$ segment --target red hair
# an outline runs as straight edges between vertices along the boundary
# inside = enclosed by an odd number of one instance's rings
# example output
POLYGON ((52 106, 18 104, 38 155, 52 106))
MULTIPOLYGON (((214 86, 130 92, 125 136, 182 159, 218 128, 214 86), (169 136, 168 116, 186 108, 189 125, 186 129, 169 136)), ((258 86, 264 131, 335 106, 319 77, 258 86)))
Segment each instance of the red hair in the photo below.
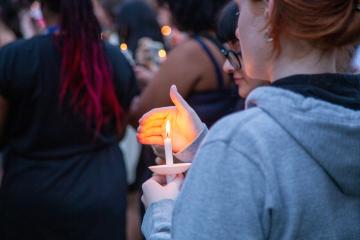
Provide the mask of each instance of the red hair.
POLYGON ((113 77, 110 65, 105 55, 104 47, 101 38, 101 31, 100 26, 94 14, 91 0, 56 0, 51 2, 58 8, 60 16, 60 34, 56 36, 60 44, 62 60, 61 65, 61 75, 60 98, 61 103, 69 100, 72 108, 74 112, 82 114, 88 126, 94 126, 97 134, 107 124, 111 121, 115 121, 117 129, 120 125, 123 111, 116 95, 113 81, 113 77))
POLYGON ((325 51, 340 47, 344 47, 355 44, 360 41, 360 11, 356 9, 359 2, 358 0, 318 0, 314 1, 298 0, 274 0, 274 6, 269 21, 269 26, 271 30, 271 36, 274 40, 274 45, 275 51, 280 51, 280 35, 283 34, 288 37, 309 42, 313 46, 319 48, 325 51))

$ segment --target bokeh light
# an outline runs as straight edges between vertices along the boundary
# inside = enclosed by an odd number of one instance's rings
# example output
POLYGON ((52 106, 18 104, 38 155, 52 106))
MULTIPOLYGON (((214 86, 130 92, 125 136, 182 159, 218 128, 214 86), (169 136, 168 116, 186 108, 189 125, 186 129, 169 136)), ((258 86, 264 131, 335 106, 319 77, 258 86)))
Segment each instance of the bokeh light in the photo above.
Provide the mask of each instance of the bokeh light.
POLYGON ((160 58, 165 58, 167 55, 166 51, 164 49, 160 49, 162 50, 159 50, 158 54, 160 58))
POLYGON ((127 51, 128 49, 128 47, 126 43, 121 43, 120 45, 120 49, 123 51, 127 51))
POLYGON ((169 36, 171 34, 172 30, 170 26, 166 25, 164 25, 161 29, 161 33, 165 36, 169 36))

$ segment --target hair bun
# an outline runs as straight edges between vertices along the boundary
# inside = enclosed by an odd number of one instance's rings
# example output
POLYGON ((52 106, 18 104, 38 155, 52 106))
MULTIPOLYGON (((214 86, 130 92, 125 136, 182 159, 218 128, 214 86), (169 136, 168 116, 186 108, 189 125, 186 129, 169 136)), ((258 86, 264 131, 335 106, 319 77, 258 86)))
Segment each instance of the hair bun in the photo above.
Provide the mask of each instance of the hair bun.
POLYGON ((341 0, 319 0, 315 1, 297 0, 287 1, 289 0, 278 0, 275 4, 273 12, 271 14, 269 23, 273 32, 271 34, 274 40, 275 49, 279 46, 280 36, 282 33, 289 37, 308 42, 315 47, 325 50, 329 50, 340 47, 344 47, 354 45, 360 42, 360 0, 351 0, 347 1, 341 0))

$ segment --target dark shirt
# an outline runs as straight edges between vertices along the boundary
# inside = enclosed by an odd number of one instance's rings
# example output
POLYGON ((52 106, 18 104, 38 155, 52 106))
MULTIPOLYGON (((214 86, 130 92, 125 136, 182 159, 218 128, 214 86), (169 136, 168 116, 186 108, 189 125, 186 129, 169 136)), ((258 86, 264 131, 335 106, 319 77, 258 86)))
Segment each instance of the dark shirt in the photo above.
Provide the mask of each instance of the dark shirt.
MULTIPOLYGON (((215 56, 210 49, 206 44, 201 36, 195 36, 193 40, 197 41, 200 46, 211 62, 212 62, 214 74, 215 74, 217 83, 217 88, 213 90, 201 91, 192 91, 186 99, 189 104, 199 116, 206 125, 210 127, 217 121, 222 118, 222 117, 239 110, 239 103, 241 100, 237 94, 234 95, 234 88, 226 86, 225 87, 224 74, 222 70, 222 65, 217 61, 215 56)), ((218 50, 221 51, 221 44, 217 44, 216 40, 212 38, 206 37, 208 39, 217 46, 218 50)))
MULTIPOLYGON (((116 132, 114 122, 109 123, 95 139, 95 130, 87 126, 82 116, 73 113, 69 104, 59 102, 60 71, 61 59, 60 52, 52 39, 52 35, 34 37, 30 40, 16 42, 0 49, 0 95, 6 99, 9 104, 9 111, 5 129, 4 175, 0 191, 0 235, 2 239, 125 239, 125 225, 127 186, 125 166, 122 153, 118 146, 119 136, 116 132)), ((113 72, 114 85, 118 99, 126 113, 132 99, 138 90, 132 69, 118 48, 105 44, 104 48, 113 72)))
MULTIPOLYGON (((50 35, 36 37, 27 41, 19 41, 0 49, 0 94, 11 104, 5 129, 5 140, 9 150, 25 156, 36 158, 53 158, 70 156, 82 152, 90 151, 119 141, 113 125, 108 126, 103 130, 98 138, 94 139, 94 130, 87 129, 81 116, 74 114, 68 104, 63 105, 59 103, 60 67, 61 58, 59 49, 55 45, 50 35)), ((130 66, 117 48, 109 45, 105 45, 105 50, 112 67, 116 93, 121 104, 126 112, 134 95, 138 93, 136 82, 130 66)))

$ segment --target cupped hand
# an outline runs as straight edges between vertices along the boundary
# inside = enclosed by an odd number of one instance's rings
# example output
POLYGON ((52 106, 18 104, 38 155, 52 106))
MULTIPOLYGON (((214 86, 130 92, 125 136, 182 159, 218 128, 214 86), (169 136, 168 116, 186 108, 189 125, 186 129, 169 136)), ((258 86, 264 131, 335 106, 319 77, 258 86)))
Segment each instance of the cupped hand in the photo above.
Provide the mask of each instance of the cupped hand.
POLYGON ((171 134, 173 149, 174 153, 183 149, 194 141, 203 128, 203 123, 195 112, 178 92, 176 86, 173 85, 170 89, 170 97, 175 106, 163 107, 154 109, 143 115, 139 121, 139 125, 137 137, 139 142, 143 144, 160 145, 164 145, 165 131, 165 126, 168 119, 171 125, 171 134))

